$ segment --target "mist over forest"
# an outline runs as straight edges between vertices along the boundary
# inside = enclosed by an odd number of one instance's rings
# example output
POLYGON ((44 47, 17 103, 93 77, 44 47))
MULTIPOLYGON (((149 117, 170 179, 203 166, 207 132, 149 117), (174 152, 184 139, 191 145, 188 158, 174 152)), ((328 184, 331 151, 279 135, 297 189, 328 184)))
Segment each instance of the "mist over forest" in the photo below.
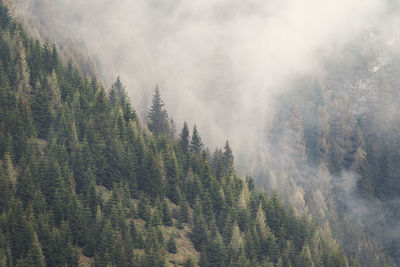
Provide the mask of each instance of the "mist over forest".
MULTIPOLYGON (((393 266, 400 264, 400 122, 400 3, 392 0, 349 0, 327 1, 270 0, 230 1, 224 0, 194 1, 122 0, 113 2, 102 0, 8 0, 7 4, 16 20, 21 22, 28 35, 38 39, 45 44, 55 44, 62 60, 71 62, 84 78, 97 77, 104 88, 114 88, 119 76, 139 122, 148 125, 149 131, 158 136, 148 109, 154 104, 154 89, 158 88, 169 119, 173 118, 178 138, 186 121, 190 130, 196 125, 211 162, 224 152, 218 148, 229 139, 235 170, 253 176, 256 188, 272 195, 277 193, 286 207, 293 208, 296 215, 303 216, 331 234, 342 247, 350 266, 353 259, 362 266, 393 266)), ((187 167, 176 152, 179 164, 182 163, 184 176, 189 174, 187 167)), ((314 262, 310 266, 325 266, 326 264, 314 262)), ((238 231, 245 232, 239 222, 238 231)), ((195 210, 195 200, 189 206, 195 210)), ((303 246, 298 252, 307 252, 303 246)), ((278 257, 271 262, 278 264, 278 257)))
POLYGON ((129 95, 145 117, 156 83, 160 87, 169 112, 181 126, 184 121, 195 121, 203 131, 208 144, 213 147, 227 139, 231 140, 238 155, 259 143, 267 121, 273 119, 275 96, 292 89, 290 85, 295 79, 310 75, 314 80, 322 79, 327 72, 325 62, 336 58, 343 53, 347 44, 362 43, 372 34, 390 44, 395 52, 398 45, 396 29, 397 18, 391 14, 394 4, 387 1, 305 1, 234 1, 216 0, 199 3, 188 3, 184 1, 121 1, 111 4, 107 1, 18 1, 10 1, 16 6, 15 14, 20 16, 33 28, 33 32, 44 39, 59 40, 61 46, 71 40, 87 51, 95 63, 96 70, 110 85, 119 74, 126 85, 129 95))

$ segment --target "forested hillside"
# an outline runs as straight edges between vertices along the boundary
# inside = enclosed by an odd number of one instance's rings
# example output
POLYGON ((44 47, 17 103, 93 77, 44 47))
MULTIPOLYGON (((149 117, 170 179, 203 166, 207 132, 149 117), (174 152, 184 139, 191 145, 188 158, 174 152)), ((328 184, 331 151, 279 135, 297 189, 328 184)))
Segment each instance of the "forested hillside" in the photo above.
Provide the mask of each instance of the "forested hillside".
POLYGON ((291 91, 280 96, 277 107, 276 117, 266 139, 271 156, 268 175, 259 174, 257 181, 268 186, 275 185, 281 193, 285 195, 285 202, 290 203, 314 218, 327 218, 330 222, 335 237, 341 240, 346 253, 359 255, 362 266, 386 266, 384 253, 391 256, 396 263, 400 263, 400 249, 398 225, 400 217, 399 142, 400 138, 399 101, 399 73, 398 68, 400 59, 397 54, 388 52, 386 40, 381 40, 376 37, 369 37, 346 47, 344 55, 324 64, 329 74, 324 77, 306 77, 295 82, 291 91))
MULTIPOLYGON (((95 73, 106 86, 99 82, 87 103, 84 116, 74 111, 66 121, 73 121, 79 145, 88 144, 91 151, 93 142, 85 127, 93 116, 94 99, 104 86, 107 111, 113 114, 124 114, 123 101, 115 107, 115 92, 124 87, 119 80, 110 91, 117 74, 122 75, 136 112, 135 123, 138 133, 145 132, 144 143, 165 141, 176 155, 179 182, 201 176, 193 156, 205 154, 212 175, 217 181, 216 186, 226 199, 225 177, 245 183, 236 170, 228 173, 222 169, 224 149, 213 154, 205 148, 182 154, 180 136, 162 105, 159 91, 155 96, 152 111, 148 114, 152 90, 145 89, 157 82, 161 84, 161 94, 180 127, 185 119, 202 126, 192 133, 194 144, 201 144, 199 130, 208 144, 216 147, 228 135, 234 147, 237 169, 251 171, 256 186, 263 186, 270 198, 276 189, 285 206, 310 219, 314 228, 330 228, 333 236, 341 245, 348 259, 357 258, 362 266, 389 266, 400 263, 400 205, 399 106, 400 70, 399 3, 390 0, 354 1, 241 1, 207 1, 200 5, 196 2, 124 0, 111 4, 105 0, 13 0, 7 1, 14 15, 31 37, 39 38, 42 58, 46 50, 52 54, 54 40, 59 58, 53 79, 63 95, 62 104, 76 101, 76 92, 68 93, 73 99, 65 99, 65 72, 69 67, 90 87, 95 73), (200 40, 210 40, 204 47, 200 40), (71 67, 64 63, 72 61, 71 67)), ((67 107, 58 103, 40 119, 32 97, 37 82, 38 70, 34 69, 28 38, 24 38, 22 43, 27 63, 21 65, 29 75, 8 78, 10 86, 15 89, 14 79, 28 79, 29 88, 21 95, 29 105, 36 131, 26 144, 38 144, 42 154, 56 132, 59 110, 67 107), (39 119, 44 123, 38 127, 39 119)), ((105 201, 111 194, 110 188, 124 187, 124 172, 109 179, 91 165, 90 169, 97 181, 95 188, 105 201)), ((153 153, 160 164, 161 181, 167 181, 165 151, 157 145, 153 153)), ((193 222, 189 220, 182 229, 161 227, 166 234, 171 228, 182 237, 177 242, 190 242, 189 232, 193 222)), ((105 147, 125 151, 127 146, 109 145, 106 133, 101 140, 105 147)), ((14 70, 16 55, 13 51, 9 57, 14 63, 4 60, 4 68, 14 70)), ((132 201, 137 206, 143 189, 137 185, 132 187, 137 192, 132 201)), ((178 207, 166 197, 175 223, 178 207)), ((179 195, 188 201, 187 188, 179 183, 179 195)), ((218 214, 214 216, 222 239, 224 230, 218 214)), ((107 173, 114 173, 114 168, 97 162, 107 173)), ((166 263, 174 255, 179 258, 183 252, 178 249, 178 254, 166 254, 166 263)), ((183 131, 188 141, 183 142, 190 146, 190 129, 183 131)), ((21 168, 20 162, 12 161, 17 174, 21 168)), ((78 180, 73 166, 68 161, 74 180, 78 180)), ((98 118, 108 130, 112 123, 98 118)), ((246 231, 237 220, 243 239, 246 231)), ((82 96, 75 83, 68 83, 82 96)), ((12 137, 14 143, 18 137, 8 134, 3 139, 12 137)), ((188 209, 192 215, 194 206, 192 201, 188 209)), ((135 166, 136 184, 140 177, 135 166)), ((7 47, 14 47, 5 36, 7 47)), ((47 86, 41 78, 38 85, 47 86)), ((111 162, 107 153, 104 162, 111 162)), ((149 200, 153 209, 158 205, 149 200)), ((193 258, 199 257, 198 249, 193 258)))
POLYGON ((212 154, 204 146, 198 129, 194 126, 191 135, 187 123, 177 135, 175 126, 169 119, 157 86, 150 111, 148 128, 137 117, 119 78, 108 90, 94 77, 83 77, 71 62, 66 64, 60 60, 55 45, 40 42, 27 36, 20 25, 9 16, 7 7, 0 3, 0 219, 0 266, 248 266, 357 266, 357 259, 347 259, 340 245, 332 238, 329 223, 321 227, 283 205, 277 193, 267 195, 256 190, 251 176, 244 178, 235 170, 232 152, 228 142, 212 154))

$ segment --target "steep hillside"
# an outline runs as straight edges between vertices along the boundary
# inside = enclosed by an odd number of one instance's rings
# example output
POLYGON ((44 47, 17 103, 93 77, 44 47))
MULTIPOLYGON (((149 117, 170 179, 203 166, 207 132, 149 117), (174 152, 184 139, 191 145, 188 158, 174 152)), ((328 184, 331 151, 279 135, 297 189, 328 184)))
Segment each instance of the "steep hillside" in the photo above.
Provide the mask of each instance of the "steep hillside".
POLYGON ((71 62, 64 64, 55 45, 44 44, 27 36, 20 25, 9 16, 7 8, 0 3, 0 249, 0 266, 9 266, 195 266, 357 266, 357 259, 347 260, 340 245, 332 238, 328 224, 321 228, 283 205, 277 193, 267 195, 256 190, 252 178, 243 178, 235 171, 232 152, 227 141, 224 148, 211 155, 203 145, 198 129, 194 127, 191 137, 186 122, 179 136, 175 136, 174 124, 169 119, 157 87, 149 114, 149 129, 139 121, 119 78, 108 91, 95 77, 84 78, 71 62))
POLYGON ((293 90, 279 97, 275 121, 268 134, 266 151, 271 155, 269 168, 273 171, 267 176, 260 174, 257 178, 258 182, 271 186, 276 186, 285 197, 286 201, 314 218, 328 218, 334 230, 334 235, 342 242, 347 255, 360 255, 362 266, 381 266, 386 265, 380 260, 383 256, 380 247, 399 264, 400 258, 399 235, 398 226, 400 206, 399 152, 399 75, 398 68, 400 60, 386 39, 381 39, 371 34, 346 47, 343 54, 332 61, 324 63, 327 71, 324 76, 314 77, 306 77, 293 83, 293 90))

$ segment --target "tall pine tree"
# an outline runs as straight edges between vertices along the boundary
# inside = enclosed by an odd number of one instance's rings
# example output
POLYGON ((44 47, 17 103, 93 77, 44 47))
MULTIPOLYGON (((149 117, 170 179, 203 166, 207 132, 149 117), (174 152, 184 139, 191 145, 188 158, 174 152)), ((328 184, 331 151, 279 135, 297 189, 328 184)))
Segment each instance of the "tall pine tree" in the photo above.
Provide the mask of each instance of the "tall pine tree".
POLYGON ((150 111, 148 115, 150 121, 149 122, 148 126, 150 130, 153 134, 157 136, 160 135, 167 135, 169 132, 169 124, 168 115, 165 109, 164 108, 164 104, 161 98, 159 88, 157 84, 155 91, 155 93, 153 96, 152 105, 150 111))

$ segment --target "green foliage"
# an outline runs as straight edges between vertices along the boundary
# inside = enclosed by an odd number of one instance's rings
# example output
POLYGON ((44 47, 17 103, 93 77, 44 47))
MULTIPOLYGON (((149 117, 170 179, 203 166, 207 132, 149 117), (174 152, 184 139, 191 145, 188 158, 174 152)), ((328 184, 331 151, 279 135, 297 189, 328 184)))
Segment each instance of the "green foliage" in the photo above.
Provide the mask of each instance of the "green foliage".
POLYGON ((167 226, 172 226, 172 217, 171 212, 166 201, 163 201, 162 206, 162 212, 163 220, 163 224, 167 226))
POLYGON ((153 96, 152 105, 148 115, 150 121, 148 126, 150 130, 153 134, 157 136, 160 135, 166 135, 170 132, 170 127, 168 119, 168 115, 165 109, 164 108, 164 104, 161 98, 159 89, 157 84, 155 91, 155 93, 153 96))
POLYGON ((190 151, 195 154, 199 156, 202 151, 204 146, 200 136, 197 129, 197 127, 195 124, 193 131, 192 138, 190 144, 190 151))
POLYGON ((167 246, 167 250, 169 253, 176 254, 177 252, 177 247, 175 239, 171 236, 169 240, 168 241, 167 246))

